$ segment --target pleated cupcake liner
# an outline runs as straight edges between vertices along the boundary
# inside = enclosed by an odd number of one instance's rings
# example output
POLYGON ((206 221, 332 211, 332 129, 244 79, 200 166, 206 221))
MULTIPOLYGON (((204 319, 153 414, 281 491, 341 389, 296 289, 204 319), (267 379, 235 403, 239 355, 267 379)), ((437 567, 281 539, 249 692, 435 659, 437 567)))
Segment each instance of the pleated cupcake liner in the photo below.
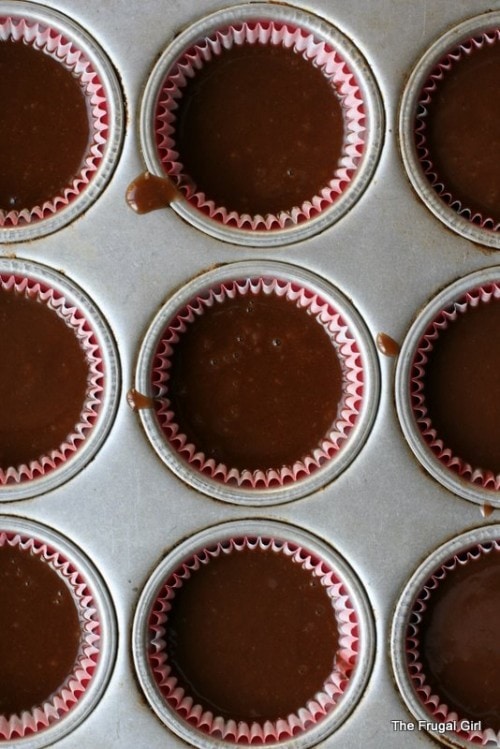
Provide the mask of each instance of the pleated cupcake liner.
POLYGON ((411 371, 410 391, 413 412, 418 427, 423 438, 439 462, 447 468, 471 483, 483 488, 496 491, 500 491, 500 476, 489 470, 473 466, 464 459, 453 452, 444 442, 434 427, 428 413, 424 392, 425 373, 429 355, 442 332, 461 315, 466 314, 468 307, 475 307, 481 303, 487 303, 492 299, 500 299, 500 283, 493 282, 468 291, 463 297, 441 311, 427 328, 415 353, 411 371))
POLYGON ((43 703, 21 713, 8 716, 0 715, 0 742, 11 741, 38 733, 63 718, 83 696, 92 678, 100 657, 101 624, 95 602, 86 581, 76 567, 60 552, 37 538, 14 532, 0 530, 0 546, 16 547, 40 559, 40 563, 48 564, 70 589, 77 609, 80 622, 81 632, 78 654, 72 671, 57 690, 43 703))
POLYGON ((158 99, 155 122, 156 145, 160 159, 166 172, 190 203, 210 218, 225 225, 247 230, 274 230, 292 226, 313 218, 332 205, 351 183, 365 150, 367 133, 365 108, 361 90, 353 73, 338 51, 305 29, 282 23, 270 21, 245 22, 220 29, 186 51, 176 63, 165 79, 158 99), (176 111, 186 84, 206 62, 220 54, 222 50, 245 44, 279 45, 292 50, 321 70, 338 94, 344 114, 344 142, 340 161, 328 184, 301 204, 276 214, 254 215, 236 212, 216 203, 195 186, 186 177, 180 155, 176 149, 175 134, 176 111))
POLYGON ((148 657, 153 676, 163 697, 182 719, 201 732, 228 742, 243 744, 258 743, 263 744, 290 739, 303 733, 314 726, 333 710, 348 688, 350 676, 357 665, 359 648, 358 617, 343 582, 329 565, 297 544, 269 537, 242 537, 220 542, 197 552, 188 559, 164 582, 151 609, 149 618, 150 651, 148 657), (168 615, 177 591, 195 571, 221 554, 237 553, 243 549, 256 549, 269 550, 286 555, 290 560, 320 579, 328 594, 335 614, 339 635, 339 646, 333 670, 320 690, 303 707, 282 719, 260 722, 237 721, 224 718, 204 709, 181 687, 169 664, 166 648, 166 633, 168 626, 168 615))
POLYGON ((444 579, 451 575, 460 565, 464 565, 485 554, 500 551, 500 541, 492 541, 485 544, 480 544, 457 554, 437 568, 425 585, 414 603, 408 623, 406 642, 406 648, 408 671, 415 690, 422 704, 429 713, 430 721, 442 724, 450 723, 456 726, 455 734, 461 739, 482 746, 500 747, 500 731, 496 732, 491 728, 473 729, 469 730, 468 725, 471 721, 448 705, 444 697, 436 693, 428 683, 420 652, 420 637, 419 626, 427 607, 427 603, 444 579))
POLYGON ((195 297, 169 324, 161 338, 152 364, 152 384, 158 422, 169 443, 195 471, 205 474, 220 482, 254 489, 281 486, 308 476, 333 458, 347 441, 360 415, 363 399, 364 374, 358 345, 342 315, 316 293, 295 283, 278 279, 260 278, 225 282, 211 289, 202 296, 195 297), (343 372, 343 390, 336 420, 323 440, 309 455, 289 466, 285 466, 280 469, 254 470, 240 470, 208 457, 189 440, 177 422, 176 415, 172 409, 168 394, 170 361, 177 343, 192 322, 208 308, 225 299, 260 293, 273 294, 286 298, 314 317, 325 330, 337 352, 343 372))
POLYGON ((92 180, 102 160, 108 137, 108 104, 105 92, 98 73, 83 51, 70 39, 65 38, 58 30, 44 23, 38 22, 28 16, 17 16, 13 14, 6 17, 0 17, 0 41, 12 40, 30 45, 48 55, 61 64, 79 80, 89 108, 91 137, 87 152, 83 157, 81 170, 59 194, 39 205, 24 208, 20 210, 8 210, 0 209, 0 228, 21 227, 46 218, 55 214, 66 206, 82 193, 92 180))
MULTIPOLYGON (((62 444, 55 446, 51 452, 27 463, 0 469, 0 486, 30 481, 51 472, 64 463, 76 453, 96 424, 101 408, 104 391, 104 362, 91 325, 82 312, 75 306, 68 302, 62 294, 44 283, 33 278, 5 273, 0 273, 0 288, 8 292, 20 294, 44 304, 63 320, 68 327, 72 328, 84 352, 88 367, 87 391, 78 422, 62 444)), ((9 366, 5 361, 3 366, 9 366)))
POLYGON ((480 49, 487 45, 500 44, 500 29, 492 29, 479 34, 470 39, 463 42, 448 53, 437 65, 430 75, 423 89, 417 104, 417 112, 415 120, 415 142, 419 159, 425 176, 431 186, 438 196, 460 216, 482 229, 493 231, 500 231, 500 222, 482 212, 472 209, 455 196, 449 185, 445 184, 437 173, 427 142, 427 125, 426 120, 428 108, 440 83, 465 56, 473 54, 475 50, 480 49))

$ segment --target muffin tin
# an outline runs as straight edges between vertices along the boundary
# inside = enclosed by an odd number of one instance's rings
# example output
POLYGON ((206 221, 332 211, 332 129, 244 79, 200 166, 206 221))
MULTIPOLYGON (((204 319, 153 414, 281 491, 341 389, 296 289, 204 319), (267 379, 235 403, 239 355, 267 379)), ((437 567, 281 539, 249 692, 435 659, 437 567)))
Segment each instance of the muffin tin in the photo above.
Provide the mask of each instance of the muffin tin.
MULTIPOLYGON (((101 744, 113 749, 139 746, 185 748, 185 741, 159 721, 140 685, 133 662, 138 640, 132 638, 133 621, 143 589, 164 558, 193 536, 224 523, 280 523, 316 537, 352 570, 367 598, 374 624, 373 657, 351 711, 333 732, 317 736, 323 748, 435 747, 437 738, 415 726, 416 719, 399 692, 401 660, 389 643, 396 607, 409 578, 436 549, 466 532, 486 532, 497 519, 495 507, 482 514, 480 505, 458 496, 423 469, 405 440, 395 407, 395 358, 379 352, 380 396, 375 418, 358 453, 331 482, 299 498, 284 497, 280 504, 238 505, 203 494, 165 466, 147 440, 139 416, 131 411, 125 395, 136 383, 138 356, 153 318, 177 292, 205 272, 241 261, 253 264, 284 263, 321 278, 350 302, 362 319, 374 346, 380 332, 402 343, 413 321, 440 290, 478 270, 496 275, 497 253, 486 250, 480 236, 462 237, 455 224, 447 228, 415 194, 399 149, 398 118, 408 116, 403 94, 413 68, 435 41, 479 12, 473 0, 426 4, 380 0, 370 3, 312 0, 299 10, 337 28, 369 68, 382 102, 376 137, 382 147, 371 178, 336 223, 293 238, 293 243, 256 247, 227 236, 224 241, 192 225, 170 208, 138 217, 125 202, 126 187, 149 163, 140 138, 144 122, 144 94, 157 61, 181 31, 227 6, 219 0, 208 0, 201 7, 192 0, 166 4, 151 0, 130 11, 119 0, 99 1, 54 0, 43 5, 70 18, 106 53, 120 81, 126 118, 123 144, 106 189, 92 199, 80 216, 47 237, 0 237, 0 256, 42 264, 75 282, 99 309, 116 343, 120 370, 118 407, 111 430, 89 463, 44 493, 12 502, 0 491, 1 514, 40 523, 67 538, 93 562, 108 589, 115 612, 118 649, 107 687, 83 721, 55 744, 63 749, 101 744)), ((490 11, 473 28, 499 22, 500 0, 493 0, 490 11)), ((37 746, 27 739, 4 746, 37 746)), ((298 745, 292 739, 281 744, 289 749, 298 745)))

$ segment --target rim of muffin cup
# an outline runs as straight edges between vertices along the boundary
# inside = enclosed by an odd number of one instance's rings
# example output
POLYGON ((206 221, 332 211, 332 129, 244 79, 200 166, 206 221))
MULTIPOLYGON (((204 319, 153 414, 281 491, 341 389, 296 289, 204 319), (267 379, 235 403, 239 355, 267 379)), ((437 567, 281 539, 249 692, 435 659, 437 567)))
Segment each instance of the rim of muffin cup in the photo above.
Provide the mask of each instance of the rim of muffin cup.
POLYGON ((449 746, 471 749, 478 746, 500 746, 500 734, 489 728, 478 730, 463 724, 468 718, 460 716, 453 707, 448 706, 446 698, 435 693, 427 684, 418 649, 418 627, 421 612, 425 609, 425 601, 439 586, 439 581, 452 574, 459 560, 476 558, 494 547, 500 548, 500 523, 470 530, 449 540, 434 551, 420 564, 406 584, 398 600, 394 614, 390 638, 391 662, 398 690, 406 705, 417 721, 422 721, 426 731, 439 742, 449 746), (444 724, 456 722, 456 729, 451 731, 449 725, 442 731, 431 724, 444 724))
POLYGON ((439 336, 439 330, 462 311, 482 300, 485 304, 490 297, 500 298, 500 265, 469 274, 448 285, 429 302, 419 314, 410 328, 403 343, 396 367, 395 394, 397 410, 402 431, 413 453, 428 473, 442 485, 456 495, 477 504, 500 507, 500 475, 495 475, 491 471, 473 466, 448 448, 434 428, 428 417, 424 399, 421 394, 422 384, 425 373, 426 353, 439 336))
POLYGON ((336 420, 320 445, 301 460, 281 469, 239 470, 207 458, 178 429, 167 397, 156 398, 160 408, 139 408, 139 415, 147 437, 160 458, 179 478, 199 491, 220 500, 245 505, 270 505, 290 501, 311 493, 333 480, 349 466, 362 448, 370 432, 377 412, 380 389, 380 378, 378 360, 372 338, 360 314, 342 292, 317 275, 303 268, 286 263, 271 261, 242 261, 224 265, 195 277, 171 296, 153 320, 143 340, 136 367, 135 386, 139 392, 153 399, 158 386, 158 362, 168 362, 169 340, 175 344, 186 325, 186 311, 195 308, 202 309, 215 298, 217 291, 229 287, 249 293, 262 287, 289 298, 306 310, 313 310, 316 317, 329 336, 340 360, 343 377, 343 392, 336 420))
POLYGON ((365 591, 355 572, 337 551, 312 533, 292 525, 265 519, 246 519, 213 526, 195 534, 171 550, 156 567, 142 591, 135 611, 132 634, 132 644, 134 663, 139 682, 148 702, 160 720, 183 740, 201 749, 209 749, 221 746, 255 743, 271 747, 285 746, 291 741, 296 749, 306 749, 327 737, 343 723, 355 708, 370 678, 375 648, 375 633, 371 608, 365 591), (152 612, 157 602, 163 610, 173 596, 173 589, 167 582, 189 577, 191 567, 199 556, 216 555, 227 548, 270 548, 281 550, 321 579, 331 595, 339 629, 339 651, 349 655, 351 666, 347 676, 334 669, 327 682, 326 692, 317 693, 303 708, 281 720, 250 723, 221 718, 195 704, 188 695, 182 699, 165 674, 165 664, 161 658, 163 615, 152 612), (156 668, 151 663, 155 653, 160 654, 156 668))
POLYGON ((476 243, 496 249, 500 249, 500 225, 488 216, 484 216, 461 205, 438 179, 433 171, 432 164, 425 157, 425 142, 418 126, 419 118, 418 114, 419 108, 425 106, 425 101, 432 93, 436 80, 446 74, 447 66, 452 64, 460 53, 461 45, 474 44, 478 36, 489 33, 500 32, 500 12, 489 12, 469 19, 455 26, 432 44, 416 64, 407 82, 401 101, 399 115, 399 136, 402 159, 409 179, 413 187, 426 206, 438 219, 454 232, 476 243))
POLYGON ((356 46, 337 28, 318 16, 289 5, 257 2, 230 7, 204 17, 180 33, 165 50, 155 65, 146 86, 140 112, 140 138, 145 161, 149 171, 155 175, 176 177, 182 171, 171 135, 172 106, 179 94, 178 80, 182 81, 187 68, 196 69, 224 37, 224 46, 241 37, 242 30, 250 41, 259 36, 268 42, 283 33, 285 39, 284 46, 296 46, 299 51, 308 50, 308 58, 317 61, 318 67, 331 67, 326 78, 334 80, 342 90, 343 109, 349 126, 339 166, 328 185, 301 205, 276 215, 252 216, 225 209, 199 191, 190 190, 190 196, 174 199, 171 206, 178 215, 199 230, 223 241, 250 246, 275 246, 300 241, 321 231, 341 218, 357 201, 368 185, 378 162, 383 140, 384 114, 380 93, 371 69, 356 46), (168 78, 169 89, 164 88, 168 78))
POLYGON ((85 82, 84 94, 89 106, 90 118, 91 141, 80 172, 58 195, 38 206, 8 211, 0 209, 0 241, 6 243, 34 239, 51 233, 67 225, 90 207, 104 189, 109 180, 118 160, 124 131, 124 116, 123 97, 117 76, 111 63, 106 54, 88 32, 66 15, 54 9, 21 0, 10 2, 3 0, 0 4, 0 40, 12 39, 21 40, 43 51, 85 82))
POLYGON ((29 297, 35 298, 52 310, 73 330, 83 349, 89 368, 87 395, 83 404, 79 422, 70 436, 49 453, 27 463, 0 469, 0 502, 23 499, 47 492, 66 482, 81 470, 96 454, 104 442, 113 422, 118 401, 119 389, 119 367, 116 346, 108 326, 101 313, 84 291, 66 277, 54 270, 38 263, 23 260, 0 258, 0 287, 17 291, 29 297))
POLYGON ((0 716, 0 746, 33 749, 51 745, 71 732, 92 712, 101 699, 109 681, 114 665, 117 643, 116 623, 113 604, 105 583, 89 558, 66 537, 54 529, 35 521, 14 516, 0 515, 0 545, 18 546, 31 552, 42 559, 66 582, 71 592, 77 610, 81 628, 80 644, 74 668, 57 691, 44 702, 30 711, 23 711, 20 715, 0 716))

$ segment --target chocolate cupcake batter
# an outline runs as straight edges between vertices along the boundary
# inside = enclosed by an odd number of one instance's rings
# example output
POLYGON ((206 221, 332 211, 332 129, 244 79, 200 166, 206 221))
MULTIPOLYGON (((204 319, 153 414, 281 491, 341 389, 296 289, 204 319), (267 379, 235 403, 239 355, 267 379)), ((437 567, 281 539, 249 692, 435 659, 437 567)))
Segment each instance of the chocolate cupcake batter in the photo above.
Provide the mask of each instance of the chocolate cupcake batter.
POLYGON ((333 177, 341 156, 344 134, 342 107, 334 87, 314 64, 292 50, 281 46, 244 43, 233 46, 207 62, 185 86, 176 115, 174 139, 183 171, 180 185, 193 185, 217 204, 240 213, 265 214, 289 210, 318 194, 333 177))
POLYGON ((80 627, 77 609, 69 588, 51 567, 31 552, 7 545, 0 546, 0 715, 8 716, 30 710, 48 700, 55 691, 59 689, 74 668, 80 641, 80 627))
POLYGON ((181 431, 207 457, 241 470, 278 469, 302 459, 318 446, 335 423, 343 386, 341 366, 334 345, 324 329, 312 315, 292 302, 275 294, 258 293, 228 298, 209 307, 191 323, 175 345, 171 360, 167 395, 181 431))
POLYGON ((72 328, 44 303, 14 291, 0 288, 0 347, 2 362, 0 369, 0 467, 5 469, 35 460, 59 447, 74 429, 80 418, 87 392, 89 369, 85 354, 72 328))
POLYGON ((0 42, 0 96, 1 106, 0 129, 0 209, 18 211, 39 206, 63 192, 81 170, 91 137, 89 112, 85 96, 78 79, 59 62, 29 44, 9 40, 0 42))
POLYGON ((262 722, 286 717, 303 706, 320 690, 333 670, 338 646, 338 630, 332 603, 320 580, 284 554, 268 550, 245 548, 228 554, 222 553, 195 572, 176 592, 167 621, 167 647, 168 661, 181 685, 202 707, 228 719, 262 722))
POLYGON ((433 345, 425 371, 424 384, 424 395, 429 417, 440 439, 457 456, 471 464, 473 468, 489 470, 496 474, 500 473, 500 323, 500 299, 492 299, 489 303, 481 302, 475 307, 470 306, 443 330, 433 345))
POLYGON ((463 565, 458 564, 455 570, 449 573, 430 597, 419 628, 420 652, 427 683, 431 686, 432 692, 439 695, 442 701, 458 714, 459 718, 482 722, 483 732, 487 727, 500 732, 500 650, 498 644, 498 623, 500 619, 500 553, 495 550, 463 565))
POLYGON ((128 205, 138 214, 142 214, 168 207, 174 199, 178 199, 181 195, 169 178, 165 177, 163 178, 148 172, 144 172, 132 181, 129 185, 126 192, 126 200, 128 205))
POLYGON ((498 135, 498 122, 500 118, 500 42, 491 44, 485 43, 481 49, 473 48, 470 54, 463 54, 459 62, 454 62, 441 80, 436 80, 436 91, 432 93, 427 115, 423 118, 429 156, 440 182, 444 184, 445 190, 462 203, 462 207, 500 222, 500 139, 498 135))

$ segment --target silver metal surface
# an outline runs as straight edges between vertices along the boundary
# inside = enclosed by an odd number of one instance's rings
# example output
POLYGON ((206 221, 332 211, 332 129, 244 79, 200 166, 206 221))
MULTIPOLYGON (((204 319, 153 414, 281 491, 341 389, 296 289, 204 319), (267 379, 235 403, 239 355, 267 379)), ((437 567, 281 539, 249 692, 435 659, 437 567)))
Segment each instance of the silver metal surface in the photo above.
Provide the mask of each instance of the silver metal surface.
MULTIPOLYGON (((263 258, 295 264, 315 273, 342 291, 364 318, 373 340, 380 331, 401 342, 418 312, 440 289, 470 272, 500 264, 498 256, 450 230, 420 201, 408 179, 399 150, 397 128, 400 100, 411 70, 434 40, 479 11, 477 0, 434 1, 430 0, 306 0, 298 5, 337 26, 358 47, 378 83, 385 112, 384 145, 372 180, 351 210, 327 230, 291 245, 257 250, 217 240, 186 223, 171 209, 138 217, 125 205, 125 187, 145 168, 139 134, 141 100, 152 68, 174 36, 201 17, 227 7, 225 0, 148 0, 134 4, 119 0, 46 0, 46 5, 68 15, 91 34, 109 57, 121 80, 126 102, 126 128, 120 160, 101 196, 77 220, 47 237, 0 246, 0 255, 38 261, 66 274, 89 295, 105 317, 116 340, 122 371, 121 397, 113 428, 93 460, 69 481, 41 496, 0 504, 0 511, 43 522, 71 539, 94 562, 108 586, 116 610, 118 645, 115 667, 102 699, 76 729, 56 743, 57 749, 186 749, 186 743, 168 730, 148 706, 136 679, 132 658, 131 627, 140 591, 164 555, 186 538, 217 523, 256 518, 288 522, 309 531, 337 550, 354 570, 368 594, 375 620, 376 644, 372 673, 355 709, 334 734, 320 742, 321 749, 429 749, 437 744, 426 733, 404 728, 413 719, 395 685, 389 650, 390 630, 399 593, 422 560, 451 537, 497 520, 497 509, 487 521, 476 504, 457 497, 424 471, 408 446, 399 425, 394 404, 394 359, 380 355, 381 395, 377 416, 363 449, 334 482, 302 499, 270 507, 242 507, 212 499, 181 482, 160 460, 146 438, 139 417, 127 407, 125 394, 135 381, 136 360, 150 322, 169 297, 195 275, 217 264, 263 258)), ((500 13, 500 0, 490 0, 487 7, 500 13)))

